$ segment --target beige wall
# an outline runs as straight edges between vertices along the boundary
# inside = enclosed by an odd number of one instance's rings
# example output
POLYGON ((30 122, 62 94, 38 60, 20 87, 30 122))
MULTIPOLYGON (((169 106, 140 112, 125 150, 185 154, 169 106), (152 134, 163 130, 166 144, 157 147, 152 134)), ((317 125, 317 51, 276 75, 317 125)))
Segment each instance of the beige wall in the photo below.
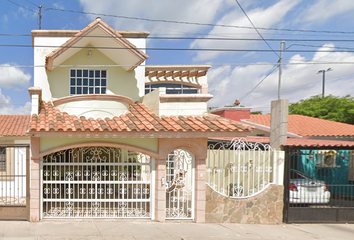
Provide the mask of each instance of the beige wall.
MULTIPOLYGON (((54 99, 65 97, 70 95, 69 88, 70 68, 95 69, 108 69, 108 88, 107 93, 119 95, 127 96, 133 99, 134 102, 140 100, 139 94, 139 90, 137 84, 137 80, 135 77, 135 71, 129 72, 120 67, 101 67, 57 67, 51 71, 47 71, 48 78, 50 90, 53 98, 54 99)), ((88 49, 86 48, 81 50, 70 58, 62 63, 62 65, 116 65, 116 63, 114 62, 99 51, 98 49, 92 48, 91 57, 87 57, 88 49)))

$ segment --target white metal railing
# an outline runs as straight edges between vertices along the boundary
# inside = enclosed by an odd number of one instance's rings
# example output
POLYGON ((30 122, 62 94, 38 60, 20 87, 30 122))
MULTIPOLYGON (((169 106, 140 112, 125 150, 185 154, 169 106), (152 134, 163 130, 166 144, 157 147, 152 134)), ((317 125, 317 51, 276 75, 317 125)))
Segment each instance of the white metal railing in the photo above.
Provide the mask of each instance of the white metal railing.
POLYGON ((225 143, 221 142, 214 144, 208 146, 208 157, 206 165, 207 183, 210 187, 222 195, 234 198, 245 198, 254 196, 261 192, 274 182, 275 151, 267 144, 255 143, 248 143, 246 139, 242 138, 236 138, 229 142, 225 143))
POLYGON ((169 154, 166 160, 166 200, 165 219, 194 219, 194 175, 194 159, 192 155, 188 151, 181 149, 176 149, 169 154))
POLYGON ((152 158, 146 155, 124 149, 104 147, 86 147, 82 148, 73 148, 47 155, 43 158, 42 171, 42 210, 44 218, 150 218, 151 204, 151 184, 152 158))
POLYGON ((26 175, 27 167, 26 163, 28 146, 4 146, 0 148, 1 167, 0 174, 0 206, 26 206, 26 198, 27 180, 26 175))

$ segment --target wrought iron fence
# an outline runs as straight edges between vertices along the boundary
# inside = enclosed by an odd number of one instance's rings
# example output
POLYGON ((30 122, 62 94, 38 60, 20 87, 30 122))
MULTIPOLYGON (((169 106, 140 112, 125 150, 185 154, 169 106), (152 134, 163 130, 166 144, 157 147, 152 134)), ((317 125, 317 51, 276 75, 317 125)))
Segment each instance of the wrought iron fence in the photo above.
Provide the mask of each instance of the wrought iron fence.
POLYGON ((27 183, 26 178, 27 169, 26 160, 28 156, 28 147, 24 146, 1 146, 0 149, 0 206, 26 206, 27 183))
POLYGON ((288 148, 287 153, 285 184, 286 214, 285 221, 290 222, 354 222, 354 154, 353 150, 343 149, 296 149, 288 148))
POLYGON ((208 157, 206 166, 207 176, 207 184, 213 189, 222 195, 234 198, 245 198, 254 196, 261 192, 271 184, 274 182, 275 151, 267 144, 255 143, 249 143, 246 139, 242 138, 240 139, 236 138, 229 142, 220 142, 208 145, 208 157))

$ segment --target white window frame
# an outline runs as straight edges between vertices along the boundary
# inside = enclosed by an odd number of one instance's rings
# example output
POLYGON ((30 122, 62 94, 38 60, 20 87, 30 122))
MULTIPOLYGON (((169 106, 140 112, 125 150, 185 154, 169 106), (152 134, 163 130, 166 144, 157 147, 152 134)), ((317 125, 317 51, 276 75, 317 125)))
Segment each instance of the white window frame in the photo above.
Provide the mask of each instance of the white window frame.
POLYGON ((101 94, 106 94, 108 89, 108 69, 93 69, 77 68, 73 68, 69 70, 69 96, 80 95, 101 94), (106 71, 106 75, 105 77, 101 77, 102 71, 106 71), (88 73, 87 77, 84 77, 84 71, 88 71, 88 73), (102 80, 105 80, 106 82, 105 86, 102 85, 102 80), (93 77, 90 77, 90 71, 93 71, 93 77), (99 77, 96 77, 96 71, 99 71, 99 77), (81 69, 81 76, 78 76, 78 71, 80 71, 81 69), (72 71, 75 71, 75 76, 72 76, 72 71), (84 84, 84 82, 86 79, 88 83, 84 84), (75 91, 73 94, 72 91, 73 87, 75 91), (81 84, 77 84, 80 83, 78 80, 82 80, 81 81, 81 84), (87 92, 86 93, 85 88, 87 88, 87 92), (77 91, 80 89, 81 92, 77 91), (92 79, 92 83, 91 85, 91 81, 92 79), (74 84, 72 84, 73 82, 74 80, 74 84), (98 80, 99 82, 96 81, 98 80), (92 88, 92 93, 91 91, 92 88))
POLYGON ((191 93, 186 93, 183 91, 193 90, 197 90, 197 92, 192 94, 199 94, 201 89, 195 86, 191 86, 187 84, 181 83, 177 83, 165 82, 167 83, 163 83, 147 84, 145 86, 145 93, 148 89, 149 92, 144 94, 147 94, 153 91, 154 89, 151 87, 158 84, 161 85, 166 84, 166 93, 169 94, 170 94, 169 91, 172 90, 180 91, 182 92, 176 94, 189 94, 191 93), (178 87, 168 87, 168 83, 169 84, 181 85, 178 87))

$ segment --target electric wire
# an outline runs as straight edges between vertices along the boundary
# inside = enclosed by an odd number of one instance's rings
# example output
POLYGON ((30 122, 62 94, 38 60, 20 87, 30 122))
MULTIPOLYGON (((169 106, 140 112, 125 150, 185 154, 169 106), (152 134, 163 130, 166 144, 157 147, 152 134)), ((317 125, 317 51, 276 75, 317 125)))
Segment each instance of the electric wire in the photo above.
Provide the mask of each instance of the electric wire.
MULTIPOLYGON (((98 64, 93 64, 89 65, 81 64, 74 64, 66 65, 68 64, 52 65, 40 65, 42 64, 37 65, 13 64, 0 64, 0 68, 33 68, 54 67, 52 68, 59 67, 63 67, 65 68, 70 67, 74 68, 81 67, 101 68, 106 67, 144 67, 155 66, 157 65, 162 67, 166 66, 170 66, 172 65, 160 64, 143 65, 131 64, 104 64, 106 65, 98 64)), ((332 62, 328 61, 328 62, 323 61, 313 62, 315 61, 309 62, 297 62, 293 61, 295 62, 282 63, 283 66, 289 65, 354 65, 354 61, 338 62, 332 62)), ((250 63, 244 63, 241 62, 237 63, 215 63, 201 64, 197 64, 198 66, 203 65, 219 67, 224 66, 267 66, 275 64, 270 62, 250 63)), ((179 64, 188 67, 192 67, 197 66, 194 64, 179 64)), ((279 63, 276 64, 279 65, 279 63)))
MULTIPOLYGON (((237 28, 250 29, 254 29, 253 27, 243 26, 230 25, 222 24, 200 23, 197 22, 179 21, 170 20, 156 19, 137 17, 133 17, 120 15, 108 14, 92 12, 73 10, 58 8, 48 7, 44 7, 45 10, 50 10, 66 12, 76 13, 89 15, 102 16, 117 18, 129 19, 132 20, 140 20, 145 21, 156 22, 173 23, 180 24, 197 25, 214 27, 237 28)), ((276 28, 272 28, 258 27, 258 29, 274 31, 279 31, 300 32, 323 33, 334 34, 332 33, 347 34, 354 34, 354 32, 344 31, 340 31, 318 30, 314 30, 298 29, 276 28)))
POLYGON ((264 38, 257 28, 253 23, 252 21, 246 12, 238 1, 239 0, 235 0, 239 7, 253 27, 254 29, 263 40, 266 44, 272 51, 273 52, 274 52, 277 57, 280 58, 279 54, 276 52, 264 38))
POLYGON ((265 77, 263 77, 263 79, 257 83, 258 84, 249 91, 241 97, 240 96, 240 101, 244 99, 248 96, 268 77, 277 69, 279 65, 277 64, 275 64, 271 70, 267 73, 265 77))
MULTIPOLYGON (((232 41, 264 41, 263 39, 255 38, 241 38, 219 37, 207 37, 203 38, 199 37, 168 37, 162 36, 164 37, 152 36, 150 35, 146 37, 136 36, 130 36, 127 38, 142 39, 147 39, 170 40, 209 40, 232 41)), ((354 39, 302 39, 296 38, 298 39, 284 38, 265 38, 266 41, 274 41, 278 42, 282 41, 291 42, 327 42, 331 41, 336 42, 354 42, 354 39)), ((0 33, 0 36, 5 36, 26 37, 31 37, 33 34, 15 33, 0 33)), ((112 38, 111 36, 103 35, 88 36, 86 35, 76 35, 71 38, 112 38)), ((47 34, 41 34, 41 36, 51 36, 53 35, 47 34)), ((114 38, 126 38, 128 37, 118 36, 114 38)), ((306 46, 311 46, 309 45, 303 45, 306 46)), ((318 46, 321 47, 323 46, 318 46)))
MULTIPOLYGON (((0 47, 13 47, 48 48, 57 48, 66 49, 70 48, 91 49, 98 49, 115 50, 134 49, 154 51, 202 51, 233 52, 272 52, 275 50, 267 49, 232 49, 212 48, 179 48, 159 47, 161 48, 153 47, 144 47, 146 48, 138 47, 109 47, 97 46, 93 47, 87 46, 62 46, 44 45, 40 45, 18 44, 0 44, 0 47)), ((353 50, 347 49, 349 50, 324 50, 326 49, 318 50, 305 50, 301 49, 289 50, 287 49, 282 52, 295 53, 310 53, 319 52, 328 53, 337 52, 341 53, 346 52, 354 52, 354 48, 353 50)))
POLYGON ((13 4, 28 10, 37 14, 40 12, 38 12, 33 10, 27 7, 21 5, 11 0, 6 0, 9 2, 13 4))
POLYGON ((37 7, 40 7, 38 5, 28 0, 24 0, 27 2, 37 7))

